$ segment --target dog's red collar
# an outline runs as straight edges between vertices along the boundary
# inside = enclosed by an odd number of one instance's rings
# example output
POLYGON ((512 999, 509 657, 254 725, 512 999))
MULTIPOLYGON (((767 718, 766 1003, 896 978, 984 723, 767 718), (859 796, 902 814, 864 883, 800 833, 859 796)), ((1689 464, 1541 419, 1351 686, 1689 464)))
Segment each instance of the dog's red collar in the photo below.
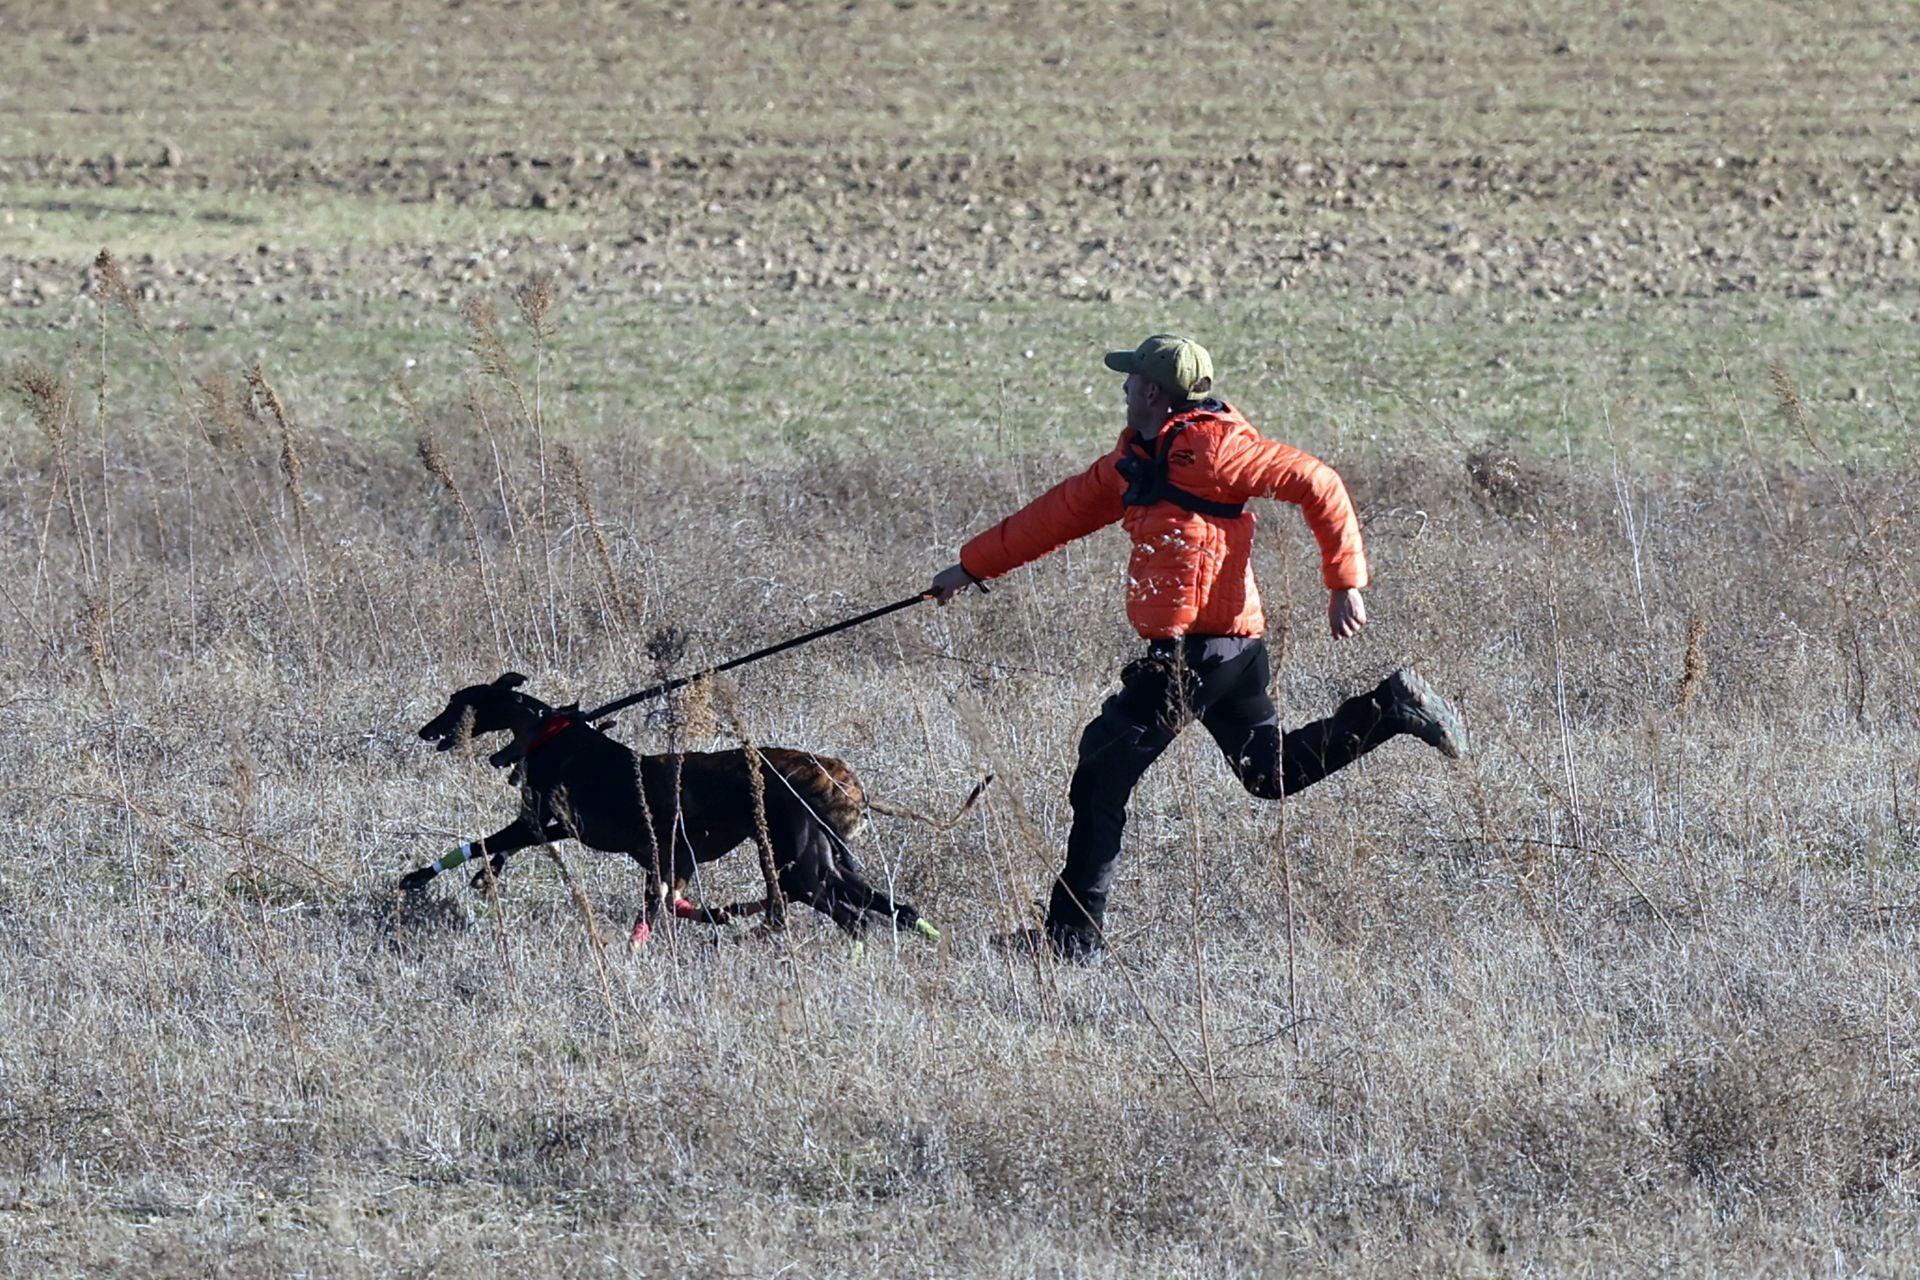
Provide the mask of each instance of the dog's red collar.
POLYGON ((544 722, 539 731, 526 747, 523 757, 529 757, 564 731, 574 725, 575 721, 571 716, 557 715, 544 722))

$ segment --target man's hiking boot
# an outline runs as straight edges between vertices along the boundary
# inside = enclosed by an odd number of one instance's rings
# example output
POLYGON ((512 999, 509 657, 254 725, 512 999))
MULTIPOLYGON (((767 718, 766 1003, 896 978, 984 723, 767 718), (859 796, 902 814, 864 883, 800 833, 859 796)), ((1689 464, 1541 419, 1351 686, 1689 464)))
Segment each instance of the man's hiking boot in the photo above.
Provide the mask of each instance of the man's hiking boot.
POLYGON ((1059 958, 1070 963, 1089 966, 1098 965, 1105 957, 1105 944, 1101 932, 1095 927, 1076 928, 1065 927, 1050 922, 1044 931, 1059 958))
POLYGON ((1030 956, 1048 956, 1058 961, 1088 966, 1098 965, 1105 957, 1104 944, 1097 933, 1085 933, 1046 927, 1030 927, 992 935, 990 942, 996 949, 1012 954, 1030 956))
POLYGON ((1070 962, 1088 964, 1097 963, 1104 953, 1105 891, 1083 888, 1077 891, 1068 888, 1064 880, 1056 880, 1051 891, 1043 928, 1057 956, 1070 962))
POLYGON ((1464 723, 1449 702, 1411 668, 1401 668, 1385 679, 1380 688, 1387 713, 1403 731, 1415 735, 1450 759, 1458 759, 1467 751, 1468 741, 1464 723))

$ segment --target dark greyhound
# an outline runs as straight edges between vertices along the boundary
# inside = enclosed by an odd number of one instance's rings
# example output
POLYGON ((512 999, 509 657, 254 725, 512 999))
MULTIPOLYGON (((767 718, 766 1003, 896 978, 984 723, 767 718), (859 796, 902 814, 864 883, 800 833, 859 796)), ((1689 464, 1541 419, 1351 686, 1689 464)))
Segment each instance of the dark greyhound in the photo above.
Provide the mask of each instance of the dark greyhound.
MULTIPOLYGON (((418 891, 436 874, 473 858, 485 858, 496 875, 513 852, 573 837, 590 848, 629 855, 647 876, 646 906, 633 923, 632 944, 645 943, 657 913, 670 902, 676 916, 717 924, 764 909, 778 926, 782 898, 812 906, 857 938, 870 917, 878 916, 937 939, 939 931, 911 905, 890 898, 870 885, 847 844, 862 824, 865 810, 918 818, 922 815, 869 801, 851 769, 838 759, 785 748, 757 749, 759 779, 746 749, 640 756, 580 718, 577 706, 557 708, 517 689, 527 678, 511 671, 492 682, 459 689, 442 712, 417 732, 444 752, 464 739, 504 730, 513 740, 489 758, 493 766, 513 768, 523 795, 520 814, 503 829, 459 848, 401 879, 402 891, 418 891), (767 857, 781 892, 769 900, 710 910, 688 902, 684 893, 697 864, 713 861, 750 839, 760 844, 762 814, 767 857)), ((978 798, 985 782, 968 799, 961 814, 978 798)))

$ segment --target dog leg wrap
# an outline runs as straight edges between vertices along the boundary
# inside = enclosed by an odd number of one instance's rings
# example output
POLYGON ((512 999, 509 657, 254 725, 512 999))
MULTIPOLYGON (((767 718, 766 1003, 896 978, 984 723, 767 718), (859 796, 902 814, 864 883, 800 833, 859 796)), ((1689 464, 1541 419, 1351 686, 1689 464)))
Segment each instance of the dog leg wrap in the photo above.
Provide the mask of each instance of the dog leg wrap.
POLYGON ((629 941, 629 949, 637 949, 645 945, 652 935, 652 925, 643 916, 636 920, 633 926, 629 941))
POLYGON ((916 932, 934 941, 938 941, 941 936, 940 930, 929 920, 922 918, 917 920, 914 927, 916 932))
POLYGON ((465 862, 475 855, 471 842, 463 842, 455 849, 429 865, 435 873, 448 870, 465 862))

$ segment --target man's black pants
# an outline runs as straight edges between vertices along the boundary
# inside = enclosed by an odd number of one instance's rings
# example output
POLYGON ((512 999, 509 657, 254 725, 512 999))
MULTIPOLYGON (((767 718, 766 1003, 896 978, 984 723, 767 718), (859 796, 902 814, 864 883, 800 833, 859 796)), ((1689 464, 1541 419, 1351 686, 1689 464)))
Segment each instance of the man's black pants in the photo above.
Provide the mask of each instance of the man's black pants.
POLYGON ((1256 797, 1275 800, 1305 789, 1403 730, 1381 690, 1347 700, 1329 717, 1283 734, 1269 692, 1270 662, 1264 637, 1190 637, 1152 642, 1147 656, 1125 667, 1121 686, 1083 733, 1069 795, 1074 815, 1065 866, 1053 889, 1047 920, 1048 932, 1057 939, 1095 947, 1117 866, 1130 794, 1140 778, 1189 721, 1197 718, 1217 743, 1240 781, 1256 797))

